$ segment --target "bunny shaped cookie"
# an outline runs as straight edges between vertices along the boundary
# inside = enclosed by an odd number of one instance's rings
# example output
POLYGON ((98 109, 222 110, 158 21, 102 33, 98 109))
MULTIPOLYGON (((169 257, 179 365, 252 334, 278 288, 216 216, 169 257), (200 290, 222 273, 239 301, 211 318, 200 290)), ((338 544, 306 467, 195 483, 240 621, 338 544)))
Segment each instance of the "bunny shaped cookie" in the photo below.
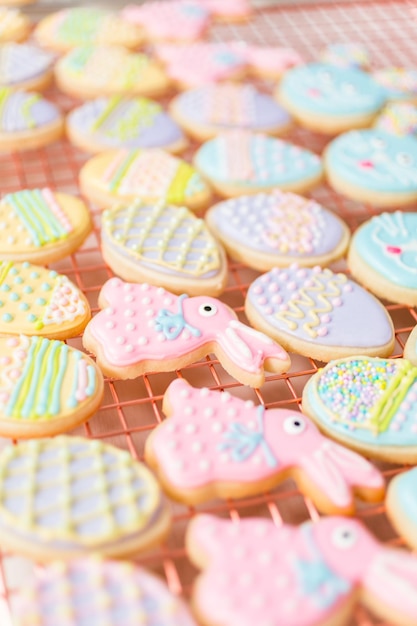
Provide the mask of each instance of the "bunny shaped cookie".
POLYGON ((99 304, 103 309, 88 325, 83 337, 84 347, 96 354, 98 363, 105 373, 123 379, 136 377, 148 371, 172 371, 197 361, 212 352, 216 353, 225 369, 244 385, 259 386, 264 383, 264 368, 279 373, 286 371, 290 364, 289 356, 279 345, 265 335, 240 322, 233 310, 219 300, 206 296, 190 297, 184 294, 176 296, 162 288, 143 284, 126 283, 117 278, 111 278, 100 291, 99 304))
POLYGON ((325 438, 308 418, 296 411, 263 408, 224 393, 191 387, 185 380, 179 379, 170 384, 164 398, 164 412, 170 417, 156 428, 146 442, 145 457, 170 495, 185 503, 196 504, 212 497, 245 497, 273 487, 290 475, 295 478, 301 490, 314 500, 320 510, 331 513, 352 514, 355 509, 353 493, 368 501, 380 500, 384 494, 384 481, 379 471, 362 457, 325 438))
POLYGON ((277 528, 271 520, 259 518, 249 518, 235 522, 223 520, 207 515, 199 515, 189 526, 187 537, 187 549, 191 559, 199 567, 205 570, 196 583, 193 600, 196 613, 207 626, 317 626, 346 624, 356 602, 360 601, 375 613, 389 622, 401 626, 414 626, 417 622, 417 559, 406 552, 381 545, 359 521, 341 517, 324 518, 314 524, 309 522, 297 527, 286 525, 277 528))

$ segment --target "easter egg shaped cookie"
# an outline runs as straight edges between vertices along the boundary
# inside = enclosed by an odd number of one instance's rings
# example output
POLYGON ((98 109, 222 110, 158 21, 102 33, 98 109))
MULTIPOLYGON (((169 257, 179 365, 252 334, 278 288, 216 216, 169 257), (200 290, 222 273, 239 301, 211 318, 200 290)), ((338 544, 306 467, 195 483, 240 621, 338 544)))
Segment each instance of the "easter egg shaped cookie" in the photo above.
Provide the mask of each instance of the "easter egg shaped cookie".
POLYGON ((369 202, 378 207, 395 206, 411 204, 417 200, 417 139, 407 136, 399 137, 377 129, 369 129, 358 131, 352 131, 341 135, 332 141, 326 148, 324 161, 328 180, 332 187, 338 192, 350 198, 363 202, 369 202))
POLYGON ((386 509, 388 517, 400 536, 412 547, 416 550, 417 544, 417 467, 397 475, 390 482, 386 500, 386 509))
POLYGON ((55 438, 24 442, 4 449, 0 455, 0 537, 10 550, 42 562, 54 560, 69 560, 91 552, 106 557, 120 557, 133 555, 162 541, 169 529, 170 515, 156 479, 144 465, 134 460, 129 453, 101 441, 69 436, 62 436, 55 438))
POLYGON ((91 217, 87 208, 83 202, 77 198, 66 194, 53 192, 48 188, 25 190, 5 195, 0 203, 0 242, 1 256, 3 260, 18 261, 30 261, 46 264, 62 258, 78 249, 92 229, 91 217))
POLYGON ((384 88, 387 100, 392 101, 396 101, 417 102, 417 70, 413 69, 397 67, 387 67, 373 73, 374 80, 384 88))
POLYGON ((316 422, 321 430, 334 439, 366 455, 396 463, 416 464, 417 457, 417 368, 405 359, 382 359, 359 356, 333 361, 316 373, 305 386, 303 394, 303 411, 316 422))
POLYGON ((317 185, 321 180, 323 172, 320 158, 309 151, 287 142, 264 135, 243 130, 232 130, 204 143, 196 153, 194 159, 195 166, 221 195, 229 197, 266 191, 279 187, 282 191, 304 192, 317 185))
POLYGON ((417 305, 417 213, 409 213, 397 211, 393 213, 383 213, 372 218, 366 222, 354 233, 349 251, 348 262, 349 268, 353 276, 379 297, 395 302, 412 306, 417 305))
POLYGON ((72 429, 84 422, 99 408, 103 394, 103 377, 98 367, 88 356, 60 341, 21 335, 17 337, 0 337, 0 436, 21 439, 45 437, 55 435, 72 429))
POLYGON ((11 42, 0 45, 0 87, 7 87, 15 89, 33 90, 41 90, 47 87, 52 79, 52 75, 53 55, 31 44, 21 44, 11 42))
POLYGON ((125 280, 139 282, 147 281, 152 285, 168 288, 175 293, 187 293, 191 295, 218 295, 223 291, 227 281, 227 262, 223 250, 210 233, 204 221, 198 218, 186 208, 161 203, 151 205, 137 202, 127 206, 119 206, 104 213, 102 227, 102 250, 104 259, 114 272, 125 280))
POLYGON ((82 293, 66 276, 58 274, 56 271, 33 265, 27 262, 0 261, 0 334, 14 334, 39 335, 54 339, 66 339, 78 335, 85 327, 91 316, 88 301, 82 293))
POLYGON ((0 6, 0 43, 9 42, 20 42, 26 40, 29 34, 31 26, 29 18, 17 9, 0 6))
POLYGON ((79 181, 83 194, 100 207, 105 208, 110 207, 118 202, 130 203, 139 198, 144 201, 150 203, 162 200, 170 204, 185 206, 193 210, 199 210, 205 208, 211 199, 211 192, 208 186, 196 169, 184 161, 161 150, 155 149, 144 150, 140 149, 132 150, 121 150, 107 151, 93 157, 84 165, 80 172, 79 181))
POLYGON ((268 194, 262 193, 249 196, 242 196, 219 203, 210 209, 206 215, 207 224, 232 257, 255 269, 266 271, 278 266, 287 266, 295 261, 301 266, 327 265, 345 254, 349 240, 349 230, 345 223, 337 216, 314 201, 291 193, 286 193, 277 189, 268 194))
POLYGON ((411 333, 408 338, 404 348, 404 358, 408 359, 413 365, 417 366, 417 325, 411 333))

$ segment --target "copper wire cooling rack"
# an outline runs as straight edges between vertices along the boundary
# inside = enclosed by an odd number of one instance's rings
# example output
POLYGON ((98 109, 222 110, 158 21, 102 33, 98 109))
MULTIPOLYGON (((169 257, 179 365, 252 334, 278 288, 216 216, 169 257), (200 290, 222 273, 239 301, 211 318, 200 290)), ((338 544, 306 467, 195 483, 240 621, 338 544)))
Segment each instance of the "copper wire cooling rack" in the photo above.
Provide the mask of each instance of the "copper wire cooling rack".
MULTIPOLYGON (((417 3, 384 0, 377 2, 328 2, 314 5, 291 2, 256 12, 252 20, 245 24, 230 24, 218 25, 210 31, 210 37, 216 40, 240 39, 255 43, 293 47, 303 54, 307 60, 313 60, 324 44, 337 41, 362 42, 368 46, 375 67, 391 65, 417 66, 417 3)), ((262 389, 252 390, 241 386, 226 373, 214 357, 209 358, 172 374, 149 374, 132 381, 106 381, 104 398, 101 410, 86 424, 75 432, 84 436, 101 439, 127 450, 137 459, 142 459, 145 439, 149 433, 163 418, 161 410, 162 397, 169 382, 177 377, 184 377, 193 385, 225 390, 269 407, 298 408, 304 384, 317 369, 315 361, 301 357, 294 357, 291 371, 286 375, 270 375, 262 389)), ((199 510, 233 518, 253 515, 270 516, 278 526, 284 522, 297 524, 319 516, 311 501, 299 493, 290 480, 272 492, 239 501, 214 501, 195 509, 172 503, 173 525, 169 539, 161 548, 137 560, 163 576, 172 591, 188 598, 196 572, 187 559, 184 548, 184 535, 188 520, 199 510)), ((5 193, 23 188, 45 186, 71 193, 77 193, 77 174, 86 156, 64 141, 45 149, 22 154, 0 155, 0 192, 5 193)), ((95 313, 99 288, 112 274, 101 258, 99 236, 100 212, 92 208, 95 228, 83 247, 75 254, 53 265, 54 269, 66 274, 84 291, 95 313)), ((0 555, 0 625, 10 625, 9 610, 16 590, 29 582, 36 568, 34 564, 5 552, 0 555)), ((328 186, 320 186, 311 196, 340 215, 353 229, 376 212, 372 206, 356 203, 337 195, 328 186)), ((222 298, 244 319, 243 305, 247 288, 257 273, 231 261, 228 286, 222 298)), ((402 545, 386 518, 383 505, 363 505, 359 506, 358 515, 382 541, 397 545, 402 545)), ((403 306, 389 304, 387 308, 393 320, 396 331, 395 356, 401 356, 405 340, 417 321, 417 311, 403 306)), ((323 138, 297 128, 290 139, 319 153, 327 142, 323 138)), ((358 607, 352 624, 367 626, 378 623, 362 607, 358 607)), ((65 111, 75 104, 52 90, 49 94, 65 111)), ((405 468, 385 464, 380 466, 388 479, 405 468)), ((69 342, 76 347, 82 349, 80 337, 69 342)), ((10 441, 3 440, 0 445, 12 445, 10 441)), ((344 270, 343 264, 339 264, 336 269, 344 270)))

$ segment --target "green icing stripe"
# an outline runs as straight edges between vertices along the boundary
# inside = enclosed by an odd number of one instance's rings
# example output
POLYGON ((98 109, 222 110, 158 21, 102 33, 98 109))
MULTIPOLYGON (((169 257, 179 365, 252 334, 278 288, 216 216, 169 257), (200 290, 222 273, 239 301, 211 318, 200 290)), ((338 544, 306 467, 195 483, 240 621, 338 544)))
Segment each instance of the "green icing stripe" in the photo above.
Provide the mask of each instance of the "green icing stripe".
POLYGON ((27 190, 7 195, 3 200, 11 205, 17 215, 31 235, 34 245, 40 247, 48 243, 56 241, 67 237, 67 233, 51 211, 44 199, 40 190, 36 190, 30 191, 27 190))
POLYGON ((12 262, 1 261, 0 264, 0 285, 3 284, 3 283, 7 276, 10 270, 13 266, 12 262))
MULTIPOLYGON (((59 359, 59 365, 57 374, 55 380, 53 384, 53 391, 49 405, 48 410, 48 415, 56 415, 60 412, 61 408, 61 403, 60 399, 62 387, 63 379, 67 369, 68 355, 69 349, 67 345, 57 342, 60 346, 59 359)), ((51 381, 50 385, 53 383, 51 381)))
POLYGON ((20 416, 25 419, 32 418, 38 415, 37 410, 37 400, 39 395, 44 396, 45 392, 44 386, 46 379, 49 359, 52 357, 55 349, 53 342, 46 341, 41 344, 40 349, 35 357, 34 366, 27 381, 22 390, 21 399, 23 403, 20 409, 20 416))
POLYGON ((167 198, 168 201, 176 203, 183 201, 185 196, 185 192, 190 176, 194 173, 190 166, 186 163, 180 162, 178 168, 168 191, 167 198))
POLYGON ((102 125, 108 118, 111 114, 119 105, 122 99, 122 96, 113 96, 109 101, 107 105, 101 114, 92 125, 90 130, 95 131, 101 127, 102 125))
POLYGON ((49 231, 53 233, 50 239, 52 241, 66 237, 67 233, 61 224, 52 212, 39 189, 33 191, 32 201, 33 199, 33 210, 36 211, 37 215, 44 225, 45 231, 49 231))
POLYGON ((32 221, 30 213, 28 214, 24 206, 21 205, 20 201, 21 197, 21 193, 14 194, 9 194, 5 196, 4 201, 8 204, 10 204, 14 211, 29 233, 32 239, 33 244, 39 247, 42 245, 41 240, 39 236, 37 227, 36 222, 32 221))
POLYGON ((136 158, 140 152, 139 150, 134 150, 127 155, 126 159, 122 162, 109 184, 110 191, 116 191, 120 185, 122 180, 128 171, 131 165, 136 158))
POLYGON ((37 94, 31 94, 23 103, 21 109, 22 116, 25 121, 28 128, 35 128, 37 125, 36 121, 33 118, 31 114, 31 109, 34 104, 40 100, 40 96, 37 94))
POLYGON ((23 370, 21 376, 16 385, 9 399, 5 412, 6 416, 10 417, 21 418, 20 406, 26 396, 26 389, 31 379, 31 372, 33 368, 36 356, 42 346, 42 343, 47 341, 38 337, 31 338, 31 343, 23 370))

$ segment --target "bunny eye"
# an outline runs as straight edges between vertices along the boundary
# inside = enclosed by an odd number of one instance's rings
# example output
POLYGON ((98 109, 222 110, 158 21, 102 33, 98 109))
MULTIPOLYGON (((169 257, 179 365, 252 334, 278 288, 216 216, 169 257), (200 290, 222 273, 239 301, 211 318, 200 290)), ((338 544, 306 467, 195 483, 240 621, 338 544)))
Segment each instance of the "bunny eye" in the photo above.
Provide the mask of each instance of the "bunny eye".
POLYGON ((200 305, 198 312, 201 316, 205 317, 209 317, 214 316, 217 312, 217 308, 215 305, 208 303, 200 305))
POLYGON ((333 532, 331 536, 331 540, 334 546, 338 548, 343 550, 351 548, 356 542, 357 536, 353 529, 348 526, 341 526, 336 528, 333 532))
POLYGON ((292 435, 298 434, 302 433, 305 429, 306 425, 304 420, 300 417, 293 416, 285 419, 283 426, 285 432, 292 435))
POLYGON ((413 158, 409 153, 403 152, 401 152, 396 155, 396 159, 397 163, 401 166, 411 166, 413 163, 413 158))
POLYGON ((375 149, 380 150, 384 149, 386 146, 386 144, 384 140, 379 137, 376 137, 372 139, 371 142, 372 145, 375 149))

